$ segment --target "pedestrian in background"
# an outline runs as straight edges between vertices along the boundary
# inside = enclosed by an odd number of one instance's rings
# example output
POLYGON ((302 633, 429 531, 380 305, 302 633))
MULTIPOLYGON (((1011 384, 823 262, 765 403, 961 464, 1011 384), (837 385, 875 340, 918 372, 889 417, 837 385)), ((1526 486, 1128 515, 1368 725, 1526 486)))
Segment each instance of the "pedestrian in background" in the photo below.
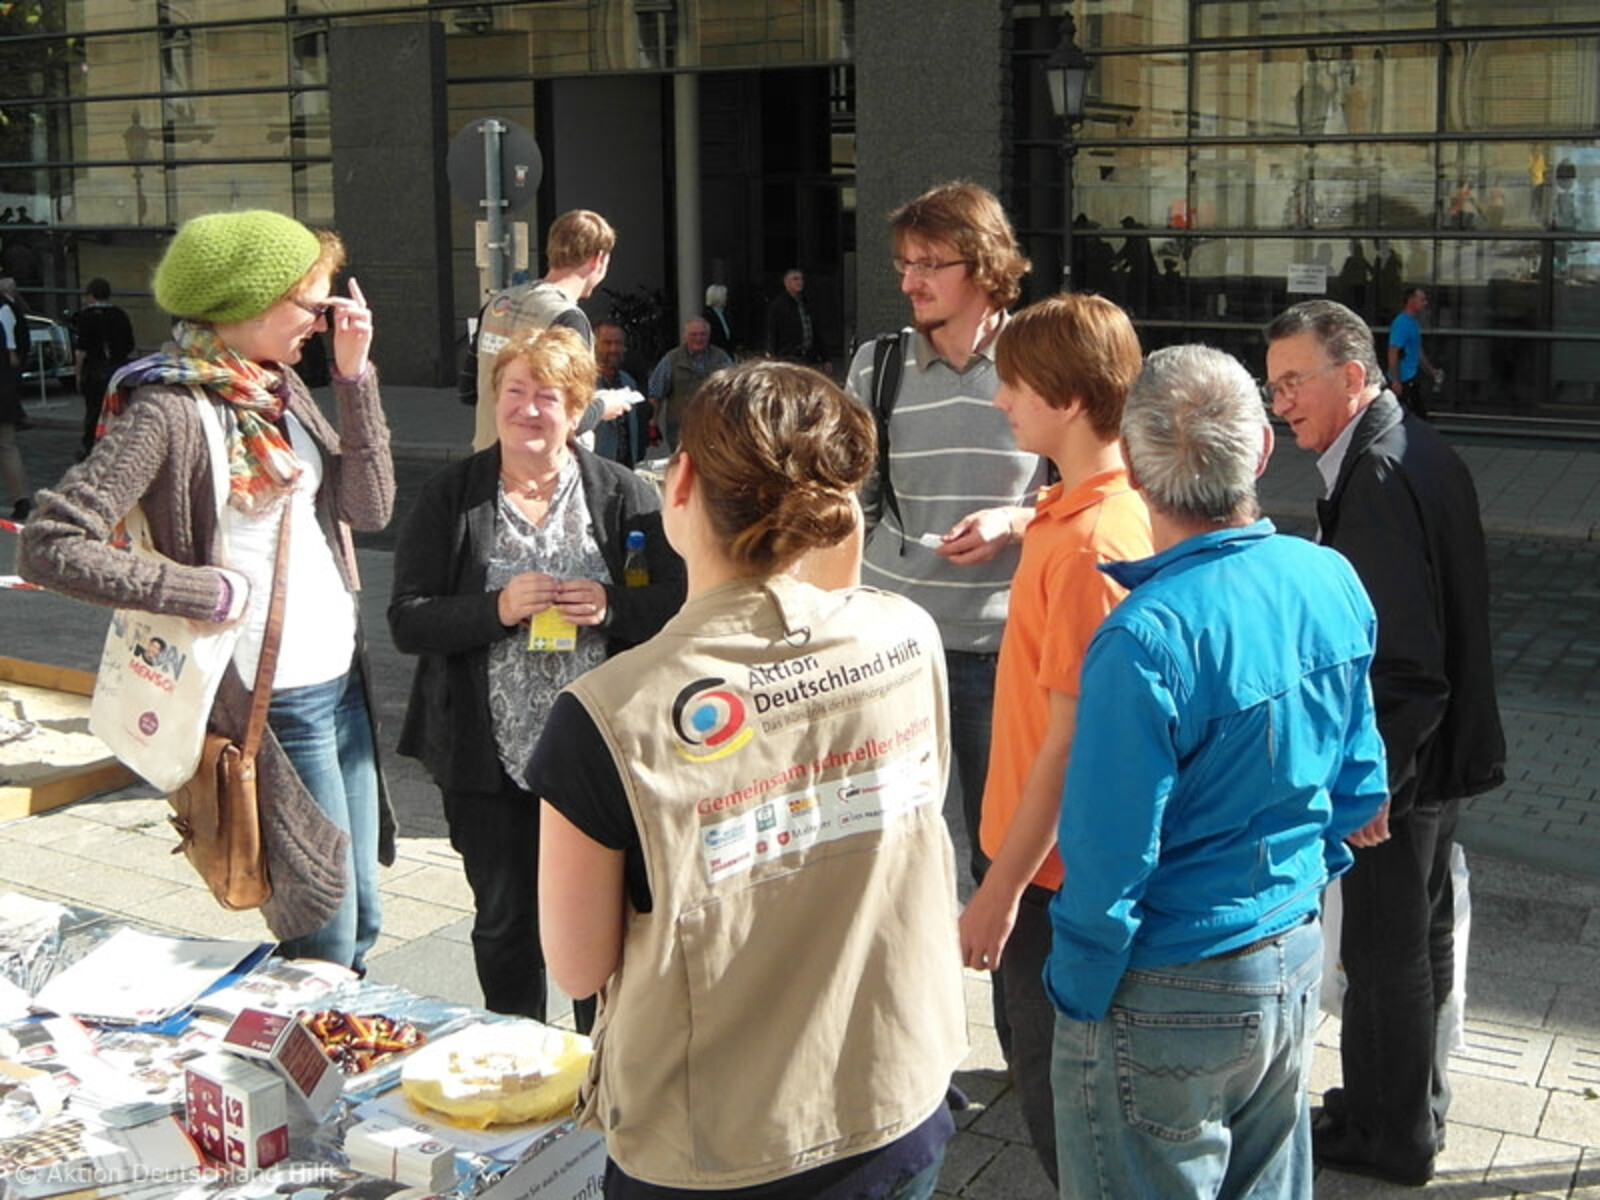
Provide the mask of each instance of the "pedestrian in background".
POLYGON ((680 422, 688 404, 704 382, 713 372, 732 365, 732 360, 726 353, 710 344, 710 324, 704 317, 692 317, 684 323, 681 343, 663 356, 652 371, 647 384, 648 394, 653 407, 654 441, 659 441, 665 453, 676 450, 680 422))
POLYGON ((84 402, 84 421, 78 460, 82 461, 92 449, 104 394, 113 374, 134 355, 135 341, 132 325, 125 311, 111 301, 111 287, 107 280, 96 276, 85 287, 86 304, 73 319, 77 383, 84 402))
POLYGON ((1437 388, 1443 381, 1443 372, 1429 360, 1422 348, 1420 316, 1428 308, 1429 298, 1425 288, 1413 287, 1406 296, 1403 310, 1394 317, 1389 328, 1387 356, 1390 390, 1403 405, 1424 419, 1429 416, 1420 372, 1425 370, 1437 388))
POLYGON ((766 313, 765 350, 769 357, 816 366, 825 374, 832 374, 832 366, 823 338, 805 298, 805 275, 799 267, 790 267, 782 278, 783 291, 770 302, 766 313))
POLYGON ((730 318, 727 311, 728 289, 723 284, 711 284, 705 290, 705 307, 702 314, 709 326, 711 345, 721 350, 732 358, 736 352, 736 344, 730 318))
POLYGON ((26 521, 32 509, 31 487, 17 440, 17 433, 25 421, 21 400, 20 377, 30 343, 25 313, 14 278, 0 276, 0 471, 11 499, 10 518, 16 521, 26 521))

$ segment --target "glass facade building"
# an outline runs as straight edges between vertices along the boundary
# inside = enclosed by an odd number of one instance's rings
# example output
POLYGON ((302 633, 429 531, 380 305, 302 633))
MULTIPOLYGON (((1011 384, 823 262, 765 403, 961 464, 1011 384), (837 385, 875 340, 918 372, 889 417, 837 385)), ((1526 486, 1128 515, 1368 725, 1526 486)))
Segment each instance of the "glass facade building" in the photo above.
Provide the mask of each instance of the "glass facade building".
MULTIPOLYGON (((1296 300, 1323 294, 1353 307, 1382 335, 1413 284, 1430 291, 1424 346, 1448 379, 1436 405, 1445 415, 1515 417, 1526 426, 1600 422, 1600 3, 1561 0, 1075 0, 1078 41, 1096 60, 1074 159, 1072 252, 1075 277, 1123 302, 1138 318, 1148 347, 1201 335, 1261 368, 1261 324, 1296 300)), ((1057 278, 1065 240, 1061 145, 1038 69, 1058 38, 1062 5, 1015 6, 1013 104, 1017 122, 1010 197, 1035 259, 1034 288, 1057 278)))
MULTIPOLYGON (((993 139, 1005 149, 999 188, 1035 261, 1031 295, 1053 290, 1070 239, 1076 281, 1126 305, 1149 346, 1199 334, 1260 367, 1260 326, 1294 299, 1327 294, 1358 309, 1382 335, 1411 284, 1431 290, 1424 344, 1449 381, 1436 406, 1446 415, 1600 427, 1600 0, 961 0, 990 9, 1006 61, 993 139), (1075 157, 1065 158, 1040 71, 1068 10, 1095 65, 1075 157), (1062 168, 1074 168, 1069 217, 1062 168)), ((55 315, 76 306, 87 278, 110 278, 146 346, 159 342, 165 322, 149 301, 147 279, 168 234, 189 215, 220 208, 271 207, 317 225, 337 225, 331 30, 367 24, 430 21, 444 35, 445 138, 488 113, 525 123, 546 150, 546 175, 530 226, 608 186, 623 216, 619 285, 673 290, 674 150, 674 75, 694 73, 704 280, 730 283, 748 336, 785 266, 804 264, 824 323, 844 350, 856 328, 856 183, 891 155, 856 134, 857 66, 873 0, 19 0, 0 7, 0 263, 34 309, 55 315)), ((471 208, 451 202, 446 265, 458 334, 477 298, 471 208)), ((905 46, 944 35, 936 4, 905 46)), ((930 138, 951 111, 926 105, 930 138)), ((881 252, 873 213, 862 255, 881 252)), ((945 80, 943 104, 962 104, 945 80)))

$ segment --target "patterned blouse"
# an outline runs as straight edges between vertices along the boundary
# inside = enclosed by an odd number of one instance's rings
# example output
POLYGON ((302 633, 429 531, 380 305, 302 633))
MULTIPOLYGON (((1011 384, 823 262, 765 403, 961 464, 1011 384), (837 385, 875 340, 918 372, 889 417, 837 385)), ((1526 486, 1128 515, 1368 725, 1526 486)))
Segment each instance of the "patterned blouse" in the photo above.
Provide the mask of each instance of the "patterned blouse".
MULTIPOLYGON (((502 639, 490 645, 488 663, 489 704, 498 755, 506 772, 525 791, 528 762, 555 697, 568 683, 605 661, 606 635, 594 627, 579 626, 573 651, 530 651, 525 631, 502 639)), ((498 488, 494 548, 487 566, 485 591, 499 591, 516 575, 535 569, 559 578, 609 579, 609 571, 595 538, 576 459, 569 456, 542 524, 533 526, 507 495, 503 485, 498 488)))

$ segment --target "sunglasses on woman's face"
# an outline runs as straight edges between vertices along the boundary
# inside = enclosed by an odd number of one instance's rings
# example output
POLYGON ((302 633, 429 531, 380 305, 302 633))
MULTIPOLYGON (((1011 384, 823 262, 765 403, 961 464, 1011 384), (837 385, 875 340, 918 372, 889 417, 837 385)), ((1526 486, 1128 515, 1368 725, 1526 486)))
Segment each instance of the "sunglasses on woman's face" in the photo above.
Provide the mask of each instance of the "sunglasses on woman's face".
POLYGON ((333 304, 325 302, 318 304, 311 304, 290 296, 290 302, 300 309, 313 316, 315 320, 329 320, 334 308, 333 304))

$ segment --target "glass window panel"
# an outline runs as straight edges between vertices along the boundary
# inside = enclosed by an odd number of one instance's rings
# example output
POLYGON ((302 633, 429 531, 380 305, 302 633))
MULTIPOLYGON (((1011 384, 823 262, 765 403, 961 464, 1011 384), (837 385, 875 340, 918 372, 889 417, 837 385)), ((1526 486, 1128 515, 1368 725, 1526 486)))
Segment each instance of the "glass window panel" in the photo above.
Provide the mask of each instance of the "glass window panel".
POLYGON ((1551 23, 1593 21, 1595 17, 1594 0, 1518 0, 1513 5, 1500 0, 1451 0, 1443 9, 1448 24, 1460 26, 1496 25, 1518 25, 1539 26, 1551 23))
POLYGON ((1191 225, 1202 228, 1310 229, 1315 228, 1432 228, 1435 184, 1432 146, 1408 143, 1342 143, 1313 146, 1276 145, 1198 147, 1194 148, 1191 225))
POLYGON ((1074 209, 1095 227, 1110 229, 1119 227, 1166 227, 1173 212, 1182 212, 1187 201, 1185 151, 1177 147, 1093 147, 1080 150, 1075 160, 1074 209))
MULTIPOLYGON (((1182 316, 1186 305, 1183 254, 1177 241, 1159 231, 1130 232, 1121 238, 1079 227, 1074 234, 1075 287, 1100 292, 1126 309, 1137 320, 1182 316)), ((1052 260, 1059 262, 1059 251, 1052 260)))
POLYGON ((1077 41, 1085 50, 1116 49, 1136 45, 1178 44, 1187 41, 1189 0, 1075 0, 1073 11, 1077 24, 1077 41))
POLYGON ((1436 244, 1437 265, 1432 281, 1436 288, 1430 304, 1439 327, 1481 330, 1549 328, 1549 303, 1539 279, 1545 244, 1535 241, 1460 239, 1436 244))
POLYGON ((268 25, 194 31, 185 45, 186 31, 180 30, 167 36, 164 51, 169 57, 170 69, 179 73, 169 81, 170 90, 183 90, 184 84, 197 88, 273 87, 287 84, 289 63, 286 25, 268 25))
POLYGON ((85 38, 81 42, 81 69, 69 77, 70 95, 129 94, 159 92, 163 86, 158 34, 150 32, 85 38))
POLYGON ((1196 5, 1196 39, 1255 35, 1379 31, 1432 27, 1436 21, 1435 0, 1204 0, 1196 5))
POLYGON ((331 163, 314 163, 295 167, 293 174, 294 194, 294 213, 299 220, 308 224, 332 227, 335 218, 334 205, 333 170, 331 163))
POLYGON ((1439 188, 1442 226, 1468 230, 1529 229, 1593 230, 1600 227, 1600 144, 1511 141, 1480 141, 1447 144, 1440 147, 1439 188))
POLYGON ((1081 137, 1104 138, 1146 137, 1180 137, 1188 132, 1188 83, 1187 56, 1161 54, 1134 56, 1107 56, 1099 59, 1089 79, 1085 105, 1086 119, 1079 132, 1081 137))
POLYGON ((166 135, 173 156, 179 160, 242 156, 289 156, 294 129, 289 92, 172 98, 163 101, 167 117, 166 135))
POLYGON ((65 5, 64 22, 67 31, 88 33, 106 29, 115 29, 156 25, 158 18, 158 0, 72 0, 65 5))
POLYGON ((171 20, 183 23, 234 20, 265 16, 284 16, 287 6, 284 0, 169 0, 168 8, 171 20))
POLYGON ((1308 137, 1432 130, 1436 124, 1436 48, 1422 44, 1390 47, 1314 47, 1295 49, 1203 53, 1196 55, 1196 133, 1201 136, 1295 135, 1308 137))
POLYGON ((1554 327, 1562 329, 1600 331, 1600 313, 1596 310, 1600 295, 1595 286, 1600 282, 1600 243, 1592 241, 1556 241, 1550 247, 1552 284, 1555 294, 1553 305, 1554 327))
MULTIPOLYGON (((1550 386, 1539 394, 1548 397, 1551 407, 1560 415, 1571 415, 1593 419, 1600 410, 1600 347, 1591 341, 1557 341, 1549 344, 1550 386), (1582 406, 1585 411, 1573 413, 1564 411, 1582 406)), ((1525 349, 1544 350, 1542 346, 1527 347, 1525 343, 1525 349)))
POLYGON ((134 164, 75 169, 67 178, 72 211, 63 218, 79 225, 163 225, 167 223, 160 128, 160 101, 142 100, 73 105, 70 111, 75 159, 87 161, 125 161, 134 164))
POLYGON ((293 211, 293 172, 288 164, 193 164, 169 170, 171 219, 175 224, 211 211, 268 208, 280 212, 293 211))
POLYGON ((1446 101, 1446 128, 1456 131, 1472 131, 1565 128, 1585 129, 1600 126, 1600 39, 1591 38, 1525 39, 1449 43, 1446 101))

